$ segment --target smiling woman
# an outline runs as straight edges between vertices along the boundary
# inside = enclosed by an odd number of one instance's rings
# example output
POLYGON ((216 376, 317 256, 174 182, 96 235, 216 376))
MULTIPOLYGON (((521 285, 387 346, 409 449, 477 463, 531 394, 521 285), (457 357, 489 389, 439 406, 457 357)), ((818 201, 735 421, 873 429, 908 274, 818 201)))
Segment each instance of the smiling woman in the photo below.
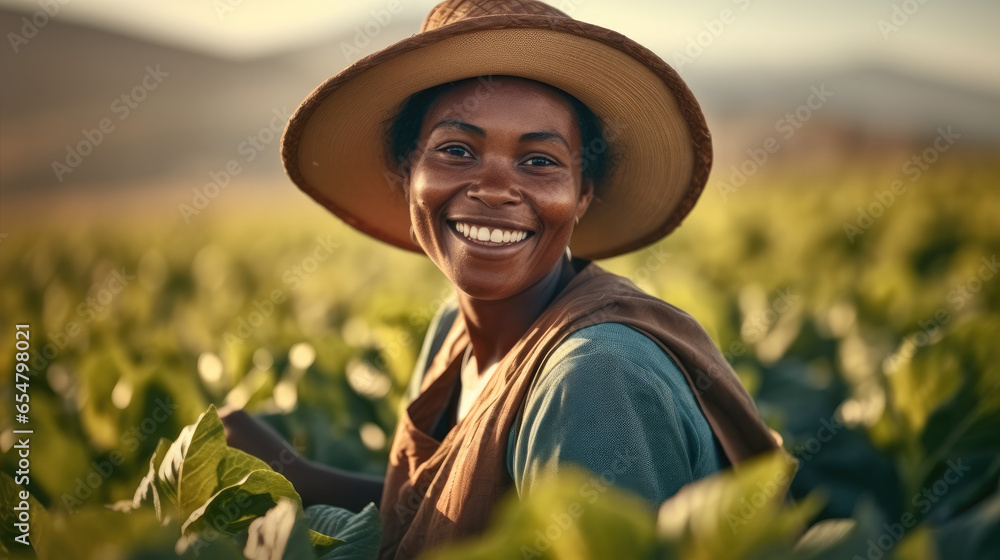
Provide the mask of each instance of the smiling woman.
MULTIPOLYGON (((576 156, 581 150, 581 136, 572 107, 549 86, 516 77, 495 78, 494 92, 474 108, 456 115, 450 107, 473 92, 476 80, 457 85, 432 104, 423 120, 417 145, 409 156, 413 164, 403 186, 410 206, 410 219, 416 242, 463 294, 475 300, 496 301, 524 294, 529 298, 550 297, 564 271, 559 258, 565 254, 574 226, 585 214, 593 195, 593 179, 584 179, 576 156)), ((529 326, 507 318, 504 324, 517 330, 529 326)), ((505 352, 492 352, 490 364, 498 360, 505 352)), ((490 339, 505 338, 502 332, 493 332, 490 339)))
POLYGON ((279 458, 304 500, 357 509, 374 500, 381 503, 383 558, 412 558, 429 548, 483 531, 494 505, 507 492, 530 496, 540 476, 581 465, 640 495, 652 510, 688 483, 777 446, 738 379, 703 329, 688 315, 601 268, 590 260, 622 254, 658 241, 681 222, 703 189, 711 161, 711 141, 696 101, 673 70, 651 52, 612 31, 576 21, 540 1, 445 1, 424 20, 422 32, 356 63, 317 88, 291 118, 281 146, 286 170, 297 185, 350 225, 380 240, 427 255, 453 284, 455 297, 440 309, 428 332, 411 384, 408 404, 397 427, 385 479, 366 478, 306 462, 245 414, 234 412, 224 418, 230 443, 267 459, 279 458))

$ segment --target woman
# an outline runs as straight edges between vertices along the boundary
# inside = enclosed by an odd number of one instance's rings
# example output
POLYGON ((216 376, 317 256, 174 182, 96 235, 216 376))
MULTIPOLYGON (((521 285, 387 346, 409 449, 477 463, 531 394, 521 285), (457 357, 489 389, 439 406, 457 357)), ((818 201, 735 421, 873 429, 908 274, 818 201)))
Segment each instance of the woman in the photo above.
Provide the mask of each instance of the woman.
POLYGON ((541 2, 449 0, 432 9, 419 33, 349 67, 316 89, 292 117, 283 139, 283 158, 290 177, 307 193, 357 229, 396 246, 425 253, 455 286, 456 299, 441 310, 429 330, 414 380, 414 398, 399 421, 385 480, 364 478, 305 462, 243 413, 225 417, 230 442, 266 459, 278 458, 305 500, 357 509, 370 501, 381 502, 384 558, 410 558, 433 546, 482 531, 494 503, 510 489, 527 496, 539 474, 581 464, 644 497, 653 508, 690 481, 777 446, 738 380, 704 331, 687 315, 585 259, 617 255, 648 245, 669 233, 690 210, 705 184, 711 158, 710 139, 696 101, 675 73, 654 54, 614 32, 576 21, 541 2))

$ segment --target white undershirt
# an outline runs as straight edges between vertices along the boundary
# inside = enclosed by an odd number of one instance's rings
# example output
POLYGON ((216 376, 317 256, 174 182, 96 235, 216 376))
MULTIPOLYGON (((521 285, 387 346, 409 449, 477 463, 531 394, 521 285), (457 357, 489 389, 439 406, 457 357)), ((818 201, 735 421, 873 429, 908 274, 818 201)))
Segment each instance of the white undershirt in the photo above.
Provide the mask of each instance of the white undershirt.
POLYGON ((478 366, 472 356, 471 351, 472 348, 470 344, 463 361, 463 366, 460 375, 461 386, 458 405, 458 409, 456 415, 457 422, 461 421, 471 408, 477 398, 497 368, 497 364, 492 365, 487 371, 480 375, 478 371, 478 366))

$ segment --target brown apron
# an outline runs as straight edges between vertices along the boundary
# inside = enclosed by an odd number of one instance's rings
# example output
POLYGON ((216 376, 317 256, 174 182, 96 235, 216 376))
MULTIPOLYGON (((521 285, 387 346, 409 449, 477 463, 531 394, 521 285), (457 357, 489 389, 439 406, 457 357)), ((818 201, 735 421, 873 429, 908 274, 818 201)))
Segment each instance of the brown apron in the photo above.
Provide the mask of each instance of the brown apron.
POLYGON ((681 368, 728 461, 735 465, 752 456, 778 447, 751 399, 733 371, 700 325, 686 313, 638 289, 632 282, 590 263, 578 273, 504 358, 463 420, 440 443, 430 435, 458 379, 461 358, 470 341, 460 312, 424 377, 421 393, 401 417, 391 450, 381 505, 383 536, 380 559, 410 559, 433 547, 483 532, 494 504, 513 486, 506 465, 508 435, 536 374, 552 351, 572 332, 596 324, 610 322, 626 324, 656 341, 681 368))

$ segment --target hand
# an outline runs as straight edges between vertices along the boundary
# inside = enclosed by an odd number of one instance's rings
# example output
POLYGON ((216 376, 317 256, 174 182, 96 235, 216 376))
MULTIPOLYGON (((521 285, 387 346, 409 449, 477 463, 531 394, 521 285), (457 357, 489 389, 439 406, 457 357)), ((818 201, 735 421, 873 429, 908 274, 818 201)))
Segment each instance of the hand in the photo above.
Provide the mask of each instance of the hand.
POLYGON ((333 505, 357 512, 371 502, 380 503, 385 477, 352 473, 313 463, 301 456, 274 429, 242 410, 224 407, 217 410, 225 430, 227 444, 264 460, 270 467, 284 476, 291 482, 301 497, 305 506, 320 503, 333 505))
POLYGON ((241 409, 234 409, 230 407, 224 407, 217 411, 225 429, 226 440, 228 445, 246 452, 267 462, 274 470, 281 472, 294 463, 300 463, 303 459, 287 441, 271 427, 241 409))

